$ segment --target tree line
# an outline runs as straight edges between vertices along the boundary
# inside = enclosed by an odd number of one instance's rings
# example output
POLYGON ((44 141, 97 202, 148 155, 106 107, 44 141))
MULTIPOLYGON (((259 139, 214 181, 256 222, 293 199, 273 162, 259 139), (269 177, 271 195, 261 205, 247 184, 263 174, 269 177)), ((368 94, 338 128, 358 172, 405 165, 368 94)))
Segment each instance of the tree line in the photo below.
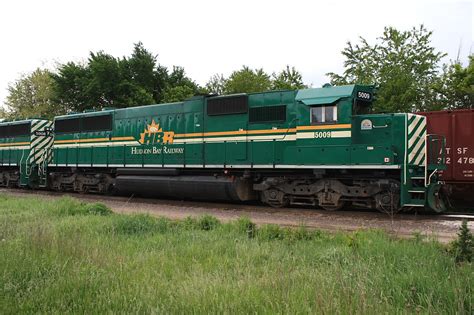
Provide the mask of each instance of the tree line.
MULTIPOLYGON (((304 83, 300 72, 293 67, 287 66, 279 72, 270 74, 261 69, 255 69, 245 66, 226 77, 221 74, 214 74, 203 87, 187 75, 184 68, 175 65, 170 69, 160 64, 157 55, 147 50, 141 42, 135 44, 131 55, 126 57, 115 57, 102 51, 91 52, 86 62, 70 62, 59 64, 54 71, 39 68, 10 84, 5 105, 1 113, 4 118, 52 117, 71 112, 80 112, 91 109, 98 110, 108 107, 119 108, 169 102, 181 101, 197 94, 229 94, 305 88, 311 86, 304 83)), ((341 53, 345 57, 343 73, 327 73, 330 83, 336 85, 360 83, 378 85, 378 90, 374 108, 374 112, 414 112, 418 111, 463 108, 474 108, 474 55, 470 54, 468 65, 464 66, 457 60, 441 65, 442 58, 447 55, 437 50, 431 44, 432 32, 422 26, 406 31, 400 31, 392 27, 386 27, 382 35, 372 44, 362 36, 355 42, 348 42, 341 53)))

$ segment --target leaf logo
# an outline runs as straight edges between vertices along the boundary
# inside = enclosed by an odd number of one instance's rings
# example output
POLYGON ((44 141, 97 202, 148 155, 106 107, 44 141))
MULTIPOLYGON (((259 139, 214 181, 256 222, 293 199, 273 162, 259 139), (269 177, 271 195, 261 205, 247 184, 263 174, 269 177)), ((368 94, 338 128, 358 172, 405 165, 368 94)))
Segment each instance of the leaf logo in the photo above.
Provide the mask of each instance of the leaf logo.
POLYGON ((151 124, 148 124, 143 133, 140 133, 140 138, 139 142, 142 144, 153 144, 157 143, 172 144, 174 137, 174 132, 172 131, 164 132, 158 123, 157 125, 153 119, 151 124))

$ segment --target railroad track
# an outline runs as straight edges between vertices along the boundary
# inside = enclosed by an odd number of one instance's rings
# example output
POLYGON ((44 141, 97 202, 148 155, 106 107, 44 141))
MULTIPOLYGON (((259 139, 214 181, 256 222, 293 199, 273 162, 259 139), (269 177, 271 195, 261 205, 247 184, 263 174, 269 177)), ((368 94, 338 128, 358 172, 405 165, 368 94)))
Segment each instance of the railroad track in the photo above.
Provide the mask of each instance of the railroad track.
MULTIPOLYGON (((68 196, 91 201, 104 201, 108 200, 112 201, 129 203, 133 201, 134 204, 158 205, 182 206, 186 208, 206 208, 208 207, 217 209, 247 212, 248 211, 257 211, 270 214, 275 213, 282 213, 290 215, 296 215, 300 214, 307 215, 311 214, 340 217, 391 218, 390 215, 373 210, 362 210, 344 209, 337 211, 329 211, 320 209, 300 207, 284 208, 275 208, 257 203, 229 203, 206 201, 184 200, 164 199, 146 198, 131 196, 103 195, 95 194, 81 194, 69 192, 60 192, 40 190, 10 189, 2 188, 0 192, 28 195, 61 196, 68 196)), ((474 212, 447 212, 442 214, 424 213, 397 213, 392 216, 399 221, 414 220, 427 220, 460 221, 465 220, 470 221, 474 221, 474 212)))
POLYGON ((440 214, 439 217, 445 220, 461 220, 474 221, 474 213, 463 213, 449 212, 451 213, 440 214))
POLYGON ((304 226, 310 229, 318 229, 334 233, 342 231, 352 232, 357 230, 378 229, 385 230, 388 234, 401 238, 412 238, 414 234, 436 239, 443 243, 448 243, 457 237, 457 233, 463 219, 469 220, 468 225, 474 230, 474 215, 466 213, 450 213, 441 215, 401 213, 391 216, 375 211, 358 211, 352 210, 328 211, 319 209, 297 208, 274 208, 259 204, 226 203, 139 198, 132 196, 111 196, 43 191, 15 189, 0 189, 0 193, 18 197, 33 196, 50 200, 59 198, 63 196, 71 196, 86 202, 102 202, 111 208, 114 212, 127 214, 146 213, 155 216, 173 219, 183 219, 190 216, 195 217, 207 214, 214 216, 222 222, 229 222, 244 216, 249 218, 258 225, 274 224, 286 227, 295 227, 304 226))

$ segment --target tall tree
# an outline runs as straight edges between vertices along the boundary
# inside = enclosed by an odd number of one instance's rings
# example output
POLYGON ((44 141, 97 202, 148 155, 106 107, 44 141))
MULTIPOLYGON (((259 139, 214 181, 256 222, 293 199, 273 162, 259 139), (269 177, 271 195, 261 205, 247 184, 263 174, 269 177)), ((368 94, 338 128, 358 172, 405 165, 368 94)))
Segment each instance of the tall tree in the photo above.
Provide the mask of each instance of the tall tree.
POLYGON ((224 94, 226 81, 227 81, 222 74, 214 74, 205 85, 205 88, 208 93, 220 95, 224 94))
POLYGON ((251 69, 244 65, 241 70, 235 71, 226 79, 222 74, 214 74, 205 85, 205 92, 219 95, 223 94, 242 93, 264 92, 270 90, 292 90, 306 88, 308 87, 303 82, 301 73, 294 68, 287 65, 281 72, 274 73, 270 76, 261 69, 251 69))
POLYGON ((446 109, 467 108, 471 109, 474 108, 474 54, 469 56, 469 63, 465 68, 459 60, 443 65, 443 72, 438 83, 435 87, 435 90, 440 94, 439 101, 440 107, 446 109))
POLYGON ((157 60, 157 56, 152 54, 144 48, 143 43, 141 42, 135 44, 133 52, 130 58, 123 58, 123 70, 126 74, 124 75, 131 80, 137 85, 141 87, 150 94, 154 100, 160 100, 165 83, 167 71, 166 68, 158 64, 157 60))
POLYGON ((8 95, 6 99, 6 103, 7 107, 4 113, 6 117, 15 118, 42 117, 47 118, 51 118, 64 112, 54 100, 53 83, 50 72, 48 70, 39 68, 29 74, 23 76, 8 87, 8 95))
POLYGON ((300 74, 294 67, 290 68, 288 64, 285 69, 278 73, 272 73, 272 90, 290 90, 303 89, 308 87, 303 83, 301 72, 300 74))
POLYGON ((162 100, 164 102, 173 102, 182 101, 200 92, 200 87, 191 79, 186 75, 184 68, 177 66, 173 66, 173 70, 170 74, 166 76, 166 82, 162 100))
POLYGON ((193 88, 190 87, 186 85, 177 85, 179 86, 169 87, 164 90, 163 97, 163 102, 165 103, 178 102, 183 101, 195 95, 196 94, 193 88))
POLYGON ((88 62, 88 68, 90 75, 88 84, 85 87, 90 99, 90 108, 102 108, 107 106, 124 107, 123 101, 127 102, 128 92, 125 96, 123 92, 128 88, 127 81, 124 77, 122 77, 120 60, 110 55, 103 52, 99 52, 97 53, 91 53, 88 62))
POLYGON ((407 112, 417 110, 427 110, 437 107, 437 95, 433 88, 438 78, 438 65, 441 59, 445 54, 437 51, 431 44, 432 33, 422 25, 409 31, 400 31, 392 27, 386 27, 382 35, 374 45, 369 44, 367 40, 361 37, 360 44, 353 44, 349 41, 342 53, 345 58, 344 64, 345 68, 343 74, 327 73, 333 85, 358 83, 367 84, 375 83, 380 86, 377 100, 374 105, 375 111, 388 112, 407 112))
POLYGON ((88 94, 87 86, 91 76, 90 72, 87 66, 79 63, 69 62, 58 67, 57 73, 52 73, 51 76, 54 82, 54 88, 56 100, 66 112, 75 111, 81 111, 89 107, 91 103, 91 99, 88 94))
POLYGON ((58 97, 58 102, 68 110, 81 111, 92 108, 99 109, 107 106, 120 107, 125 107, 152 104, 162 101, 165 89, 169 86, 169 75, 166 68, 158 64, 157 57, 146 50, 141 42, 135 44, 133 52, 130 57, 117 58, 103 52, 91 53, 85 64, 69 62, 58 67, 58 73, 52 76, 55 82, 55 90, 58 97))
POLYGON ((246 66, 243 66, 242 69, 233 72, 226 81, 224 86, 224 90, 225 94, 240 93, 247 93, 260 92, 267 91, 271 89, 271 81, 270 76, 263 71, 263 69, 257 69, 253 70, 246 66))

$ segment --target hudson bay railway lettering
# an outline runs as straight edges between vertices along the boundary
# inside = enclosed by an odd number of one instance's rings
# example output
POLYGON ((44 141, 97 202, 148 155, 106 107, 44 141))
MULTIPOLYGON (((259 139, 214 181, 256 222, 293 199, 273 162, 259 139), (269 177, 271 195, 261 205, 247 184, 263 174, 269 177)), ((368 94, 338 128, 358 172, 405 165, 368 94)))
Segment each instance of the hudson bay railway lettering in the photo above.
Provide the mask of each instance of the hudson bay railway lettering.
POLYGON ((175 148, 171 148, 166 146, 160 147, 154 146, 150 148, 131 147, 131 154, 134 155, 138 155, 147 154, 145 155, 152 154, 159 155, 163 153, 164 154, 183 154, 184 152, 184 148, 179 148, 181 147, 175 148))

